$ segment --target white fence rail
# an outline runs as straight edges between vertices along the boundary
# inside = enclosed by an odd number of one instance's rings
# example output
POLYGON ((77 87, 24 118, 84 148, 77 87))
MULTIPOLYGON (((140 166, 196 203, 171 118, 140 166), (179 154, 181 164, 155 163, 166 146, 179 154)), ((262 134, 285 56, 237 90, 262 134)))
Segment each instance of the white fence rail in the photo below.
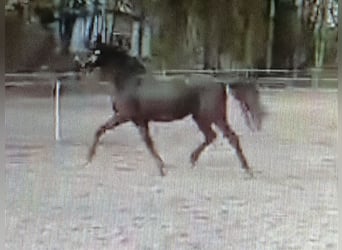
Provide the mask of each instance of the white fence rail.
MULTIPOLYGON (((249 77, 254 74, 259 74, 257 81, 265 80, 270 78, 284 81, 291 81, 296 80, 300 81, 307 80, 312 80, 316 76, 324 71, 330 71, 331 77, 320 78, 320 80, 337 81, 337 70, 333 69, 317 69, 313 68, 308 70, 298 70, 276 69, 240 69, 218 70, 210 70, 188 69, 173 69, 157 71, 153 71, 154 74, 159 75, 177 75, 200 74, 207 74, 217 76, 232 76, 249 77)), ((32 73, 9 73, 5 74, 6 84, 8 85, 16 81, 20 81, 41 80, 45 80, 55 78, 61 79, 70 78, 76 78, 81 74, 74 72, 51 73, 45 72, 34 72, 32 73)))

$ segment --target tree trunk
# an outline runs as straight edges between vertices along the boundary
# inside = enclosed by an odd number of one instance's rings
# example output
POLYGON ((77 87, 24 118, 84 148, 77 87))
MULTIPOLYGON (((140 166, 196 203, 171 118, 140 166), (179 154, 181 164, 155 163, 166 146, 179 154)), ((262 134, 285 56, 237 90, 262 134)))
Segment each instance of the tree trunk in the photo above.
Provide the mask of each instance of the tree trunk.
POLYGON ((204 38, 204 55, 203 68, 206 69, 217 69, 219 65, 218 66, 219 58, 218 37, 215 16, 214 16, 207 21, 205 29, 204 38))
POLYGON ((130 54, 133 56, 139 56, 140 46, 140 37, 139 39, 140 27, 141 23, 137 21, 134 21, 132 24, 131 41, 131 49, 130 54))
POLYGON ((88 28, 88 44, 89 42, 88 47, 90 44, 90 42, 92 38, 94 26, 95 18, 95 14, 93 14, 91 18, 90 24, 88 28))
POLYGON ((109 43, 112 44, 113 44, 114 40, 114 35, 115 23, 116 19, 114 11, 112 14, 112 23, 110 31, 109 43))
POLYGON ((140 20, 139 22, 138 43, 138 56, 141 57, 142 55, 143 39, 144 28, 144 24, 143 20, 140 20))
POLYGON ((251 26, 250 17, 246 17, 245 24, 245 31, 246 29, 245 38, 245 62, 248 66, 249 67, 253 66, 253 35, 252 33, 253 31, 251 26))
POLYGON ((272 67, 272 63, 273 45, 274 25, 275 7, 275 0, 270 0, 269 21, 268 32, 267 51, 266 64, 266 68, 269 69, 272 67))

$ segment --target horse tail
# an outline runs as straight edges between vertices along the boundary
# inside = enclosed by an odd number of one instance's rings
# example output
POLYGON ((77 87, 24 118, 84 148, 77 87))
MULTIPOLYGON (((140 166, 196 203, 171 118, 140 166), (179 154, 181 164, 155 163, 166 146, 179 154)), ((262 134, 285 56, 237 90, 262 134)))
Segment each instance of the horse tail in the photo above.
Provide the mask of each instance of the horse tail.
POLYGON ((238 101, 243 112, 244 117, 247 125, 251 130, 261 130, 262 121, 265 115, 265 113, 260 100, 260 96, 259 91, 255 83, 243 83, 237 82, 239 83, 233 83, 229 85, 229 91, 234 98, 238 101))

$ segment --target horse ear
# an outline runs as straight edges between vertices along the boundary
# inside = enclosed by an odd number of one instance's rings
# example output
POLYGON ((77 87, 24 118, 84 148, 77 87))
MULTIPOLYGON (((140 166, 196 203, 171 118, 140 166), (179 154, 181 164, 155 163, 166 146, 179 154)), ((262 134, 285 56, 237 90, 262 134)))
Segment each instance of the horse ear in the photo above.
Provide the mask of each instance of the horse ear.
POLYGON ((102 35, 101 34, 97 34, 97 36, 95 42, 95 48, 97 48, 103 44, 102 41, 102 35))

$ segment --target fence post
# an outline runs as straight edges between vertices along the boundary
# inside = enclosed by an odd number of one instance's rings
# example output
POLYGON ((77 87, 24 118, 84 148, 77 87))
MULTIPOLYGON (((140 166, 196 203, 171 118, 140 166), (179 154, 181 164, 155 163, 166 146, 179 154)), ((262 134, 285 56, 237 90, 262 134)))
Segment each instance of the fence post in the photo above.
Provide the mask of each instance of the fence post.
POLYGON ((321 78, 322 69, 320 68, 314 68, 312 73, 311 82, 311 87, 315 89, 317 89, 319 86, 321 78))
POLYGON ((61 139, 60 124, 60 91, 61 83, 60 79, 58 79, 55 81, 55 85, 54 87, 55 91, 54 96, 54 118, 55 124, 54 122, 55 130, 55 140, 58 141, 61 139))

